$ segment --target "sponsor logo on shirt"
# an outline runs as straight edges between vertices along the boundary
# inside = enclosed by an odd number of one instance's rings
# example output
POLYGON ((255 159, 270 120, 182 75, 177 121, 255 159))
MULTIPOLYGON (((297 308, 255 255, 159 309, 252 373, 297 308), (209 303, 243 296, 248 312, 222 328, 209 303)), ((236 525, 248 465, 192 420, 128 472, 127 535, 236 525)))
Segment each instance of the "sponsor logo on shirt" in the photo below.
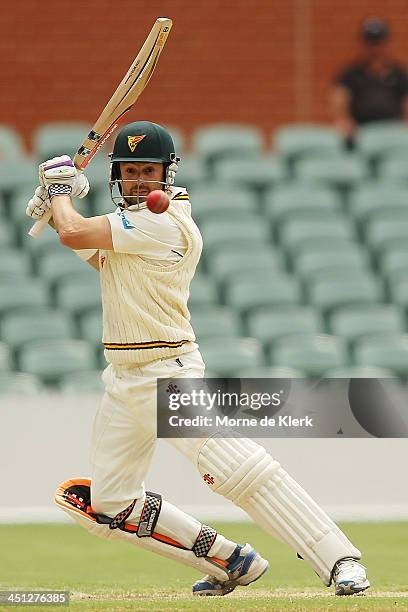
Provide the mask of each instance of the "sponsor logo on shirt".
POLYGON ((135 227, 125 216, 123 210, 119 215, 121 219, 124 229, 135 229, 135 227))

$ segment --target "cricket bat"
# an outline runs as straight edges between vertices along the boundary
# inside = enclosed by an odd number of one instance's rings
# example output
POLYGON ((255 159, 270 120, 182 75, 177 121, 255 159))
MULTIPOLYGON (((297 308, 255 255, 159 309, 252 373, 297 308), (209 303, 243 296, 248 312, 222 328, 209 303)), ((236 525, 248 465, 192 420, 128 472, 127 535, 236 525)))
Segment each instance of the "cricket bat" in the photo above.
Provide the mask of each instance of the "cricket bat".
MULTIPOLYGON (((161 52, 165 44, 172 26, 172 20, 168 18, 158 18, 146 39, 141 49, 117 88, 103 110, 89 133, 85 138, 74 157, 73 161, 77 169, 83 170, 116 129, 124 116, 135 103, 147 85, 157 64, 161 52)), ((35 237, 39 236, 52 216, 51 209, 40 220, 36 221, 29 232, 30 236, 35 237)))

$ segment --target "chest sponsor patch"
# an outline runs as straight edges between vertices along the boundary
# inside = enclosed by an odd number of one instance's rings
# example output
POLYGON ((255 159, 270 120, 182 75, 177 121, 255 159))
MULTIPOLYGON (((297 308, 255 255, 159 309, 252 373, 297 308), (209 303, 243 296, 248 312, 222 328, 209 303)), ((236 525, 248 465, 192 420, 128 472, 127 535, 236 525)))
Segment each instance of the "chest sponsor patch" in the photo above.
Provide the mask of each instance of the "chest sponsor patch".
POLYGON ((122 211, 119 215, 121 219, 122 223, 124 229, 135 229, 135 227, 125 216, 124 212, 122 211))

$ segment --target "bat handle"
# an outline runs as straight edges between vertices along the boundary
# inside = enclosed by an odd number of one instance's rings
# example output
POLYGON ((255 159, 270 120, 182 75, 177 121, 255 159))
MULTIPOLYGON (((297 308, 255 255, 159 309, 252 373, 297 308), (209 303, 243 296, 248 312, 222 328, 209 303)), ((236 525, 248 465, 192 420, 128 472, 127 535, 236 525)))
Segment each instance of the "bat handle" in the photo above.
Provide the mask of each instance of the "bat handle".
POLYGON ((52 210, 50 209, 38 220, 35 222, 31 228, 28 233, 31 237, 35 238, 39 236, 43 231, 45 227, 48 223, 52 216, 52 210))

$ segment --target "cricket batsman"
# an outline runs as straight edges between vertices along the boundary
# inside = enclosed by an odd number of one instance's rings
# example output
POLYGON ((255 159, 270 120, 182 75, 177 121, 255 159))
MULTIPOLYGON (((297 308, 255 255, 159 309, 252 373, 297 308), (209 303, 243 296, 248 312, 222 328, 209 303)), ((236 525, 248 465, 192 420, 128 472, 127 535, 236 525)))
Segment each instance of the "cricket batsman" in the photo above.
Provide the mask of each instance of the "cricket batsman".
MULTIPOLYGON (((40 164, 40 184, 27 207, 27 215, 38 221, 51 206, 54 226, 61 242, 99 271, 103 305, 103 342, 108 365, 103 374, 105 393, 95 419, 91 443, 91 478, 73 478, 62 483, 56 491, 55 502, 85 528, 100 537, 123 540, 197 569, 206 575, 193 585, 193 594, 203 596, 224 595, 261 577, 269 565, 250 545, 236 543, 172 505, 157 492, 146 491, 144 483, 156 444, 156 378, 203 377, 205 367, 196 342, 187 305, 189 289, 202 249, 201 235, 192 218, 188 192, 174 184, 178 160, 172 138, 163 127, 146 120, 127 124, 117 136, 111 156, 110 191, 116 210, 106 215, 84 218, 75 210, 72 197, 85 197, 89 189, 89 182, 66 154, 40 164), (161 214, 153 214, 146 205, 149 192, 163 190, 169 198, 169 207, 161 214)), ((364 567, 359 563, 361 553, 327 515, 264 448, 250 439, 214 437, 168 440, 194 464, 211 489, 241 507, 268 534, 286 544, 315 571, 325 585, 334 584, 337 596, 362 592, 370 586, 364 567)))

